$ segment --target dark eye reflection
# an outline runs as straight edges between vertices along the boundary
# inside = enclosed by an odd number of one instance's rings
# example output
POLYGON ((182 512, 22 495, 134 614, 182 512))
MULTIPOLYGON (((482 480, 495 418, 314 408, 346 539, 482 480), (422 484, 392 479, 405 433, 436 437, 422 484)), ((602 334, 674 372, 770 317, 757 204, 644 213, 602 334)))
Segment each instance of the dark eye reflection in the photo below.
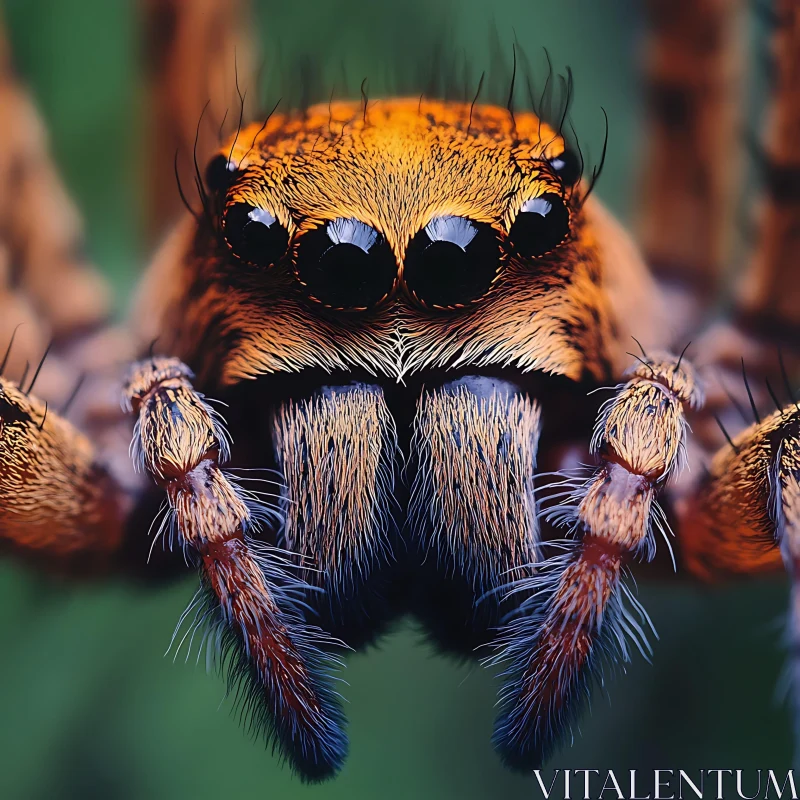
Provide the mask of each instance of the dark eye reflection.
POLYGON ((289 242, 289 234, 287 229, 279 223, 271 211, 245 203, 234 203, 226 209, 224 217, 224 235, 229 248, 236 257, 253 266, 265 267, 272 266, 283 258, 287 250, 289 242))
POLYGON ((569 212, 562 198, 556 193, 548 193, 527 200, 522 206, 509 231, 509 240, 516 253, 524 257, 536 257, 544 255, 554 249, 566 239, 569 233, 569 212))
POLYGON ((297 250, 295 268, 297 277, 311 298, 331 308, 342 310, 366 310, 375 306, 391 293, 397 278, 397 263, 393 252, 383 236, 372 227, 354 218, 338 218, 302 234, 297 250))
POLYGON ((559 176, 565 185, 570 186, 576 183, 580 179, 582 168, 581 158, 572 150, 566 148, 560 155, 553 158, 549 161, 550 165, 559 176))
POLYGON ((220 154, 212 159, 206 168, 205 177, 205 185, 207 190, 211 192, 220 192, 227 191, 236 178, 239 173, 234 163, 228 159, 226 155, 220 154))
POLYGON ((451 309, 461 307, 482 297, 488 290, 498 274, 500 266, 500 240, 491 225, 456 216, 441 216, 431 220, 426 227, 415 235, 408 246, 404 266, 404 280, 412 295, 424 306, 451 309))

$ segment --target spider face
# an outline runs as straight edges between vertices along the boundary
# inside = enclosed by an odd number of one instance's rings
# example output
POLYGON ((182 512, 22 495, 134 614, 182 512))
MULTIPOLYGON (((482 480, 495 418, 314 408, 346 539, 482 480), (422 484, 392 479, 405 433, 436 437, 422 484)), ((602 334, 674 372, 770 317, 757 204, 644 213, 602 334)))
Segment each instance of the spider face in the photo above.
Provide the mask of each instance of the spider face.
POLYGON ((265 124, 243 128, 212 161, 207 171, 209 226, 193 240, 179 280, 182 311, 177 326, 189 340, 225 339, 213 352, 219 363, 209 365, 205 349, 200 367, 228 383, 258 374, 320 368, 329 371, 359 369, 396 380, 432 369, 502 365, 569 376, 604 375, 610 317, 603 298, 598 244, 576 165, 561 136, 530 113, 511 116, 506 109, 402 100, 376 102, 367 110, 349 103, 313 107, 305 115, 272 116, 265 124))
MULTIPOLYGON (((187 363, 197 376, 197 386, 227 402, 234 464, 270 469, 277 478, 271 520, 257 527, 260 511, 218 471, 221 451, 204 443, 226 439, 211 412, 193 393, 190 373, 168 379, 156 375, 157 359, 142 368, 148 396, 140 402, 137 453, 148 472, 175 481, 175 504, 186 491, 205 495, 193 509, 218 496, 231 510, 221 535, 210 511, 189 522, 212 589, 249 652, 266 654, 254 674, 257 695, 278 704, 263 718, 302 774, 324 777, 340 762, 344 741, 313 656, 276 640, 265 642, 248 622, 270 605, 261 595, 234 603, 231 590, 255 570, 260 545, 282 548, 305 585, 301 608, 278 596, 295 642, 313 640, 308 623, 355 648, 376 638, 392 619, 411 613, 444 649, 471 656, 479 646, 503 646, 497 632, 510 613, 538 594, 527 586, 506 600, 508 580, 532 580, 544 556, 534 486, 538 460, 560 468, 558 449, 565 441, 589 442, 597 402, 586 399, 586 385, 609 379, 616 338, 606 272, 614 233, 601 209, 587 200, 578 162, 558 133, 534 116, 500 108, 396 99, 368 106, 342 103, 270 119, 239 131, 206 167, 203 215, 168 244, 163 272, 155 267, 159 346, 187 363), (166 470, 148 442, 157 442, 166 407, 195 432, 202 449, 166 470), (314 719, 295 719, 295 692, 314 699, 314 719), (276 649, 288 653, 286 675, 272 671, 276 649), (218 547, 220 535, 233 549, 218 547)), ((535 763, 566 726, 560 716, 577 684, 569 680, 542 703, 542 730, 517 742, 515 717, 497 731, 497 742, 513 762, 535 763)), ((617 596, 622 558, 599 548, 608 597, 617 596)), ((274 585, 280 593, 290 578, 276 571, 274 585)), ((563 669, 545 652, 543 669, 563 669)), ((587 664, 575 662, 568 667, 580 675, 587 664)), ((516 665, 522 687, 533 684, 516 665)), ((626 257, 621 271, 639 262, 626 257)), ((575 575, 584 575, 578 554, 575 575)))

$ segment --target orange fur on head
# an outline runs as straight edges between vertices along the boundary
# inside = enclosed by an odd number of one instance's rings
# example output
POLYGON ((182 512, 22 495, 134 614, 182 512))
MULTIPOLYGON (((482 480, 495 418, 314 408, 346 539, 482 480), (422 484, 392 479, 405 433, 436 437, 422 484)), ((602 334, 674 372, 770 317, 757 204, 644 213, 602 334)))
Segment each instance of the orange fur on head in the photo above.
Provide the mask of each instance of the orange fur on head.
POLYGON ((584 201, 585 185, 565 186, 549 161, 564 152, 564 139, 531 113, 517 113, 514 119, 500 108, 402 99, 371 102, 367 111, 352 102, 313 107, 304 112, 273 116, 262 126, 245 127, 222 151, 233 171, 233 184, 223 198, 210 198, 197 232, 185 229, 168 243, 136 316, 151 319, 144 335, 162 335, 161 345, 191 364, 200 377, 228 384, 262 374, 320 368, 327 371, 359 369, 400 381, 405 376, 435 368, 505 366, 569 376, 607 378, 621 333, 613 308, 625 275, 631 278, 624 290, 638 293, 640 308, 650 308, 651 287, 632 249, 618 246, 619 232, 608 225, 595 200, 584 201), (305 295, 292 269, 298 244, 313 227, 337 218, 355 218, 378 231, 396 257, 398 274, 395 291, 377 308, 356 313, 331 312, 305 295), (491 226, 501 241, 503 253, 499 273, 483 297, 455 310, 420 308, 403 284, 403 261, 410 239, 435 217, 455 214, 491 226), (243 201, 269 210, 292 238, 285 258, 269 268, 253 268, 232 256, 220 233, 224 208, 243 201), (508 231, 524 202, 548 192, 562 196, 570 214, 568 239, 544 256, 522 259, 508 242, 508 231))

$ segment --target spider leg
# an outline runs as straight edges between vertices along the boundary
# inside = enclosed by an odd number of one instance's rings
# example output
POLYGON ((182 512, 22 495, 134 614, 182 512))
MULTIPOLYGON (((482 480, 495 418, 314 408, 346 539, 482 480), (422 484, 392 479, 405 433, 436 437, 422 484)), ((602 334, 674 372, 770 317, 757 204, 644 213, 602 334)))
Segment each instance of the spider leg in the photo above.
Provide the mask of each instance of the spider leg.
MULTIPOLYGON (((86 260, 82 252, 82 228, 80 218, 66 192, 50 155, 45 129, 30 98, 16 81, 0 19, 0 117, 3 121, 0 137, 0 216, 3 220, 3 230, 0 236, 0 300, 5 292, 26 297, 28 304, 47 324, 49 335, 55 339, 64 339, 104 322, 109 309, 110 293, 102 278, 86 260)), ((11 330, 21 319, 10 316, 0 318, 0 339, 7 339, 11 330)))
POLYGON ((729 398, 743 384, 738 378, 744 356, 757 404, 769 399, 763 389, 767 378, 775 388, 783 381, 784 368, 794 376, 800 367, 800 274, 797 268, 800 257, 800 130, 800 9, 792 0, 780 0, 766 10, 771 27, 770 90, 763 135, 754 147, 757 179, 749 185, 748 210, 755 211, 744 269, 735 287, 733 307, 728 317, 716 321, 699 335, 693 335, 697 351, 714 370, 707 375, 708 400, 705 419, 692 420, 695 437, 707 452, 712 453, 723 443, 713 416, 720 417, 729 431, 736 431, 739 427, 733 407, 736 402, 747 404, 747 397, 739 393, 733 404, 729 398))
POLYGON ((661 279, 682 284, 688 291, 683 299, 712 301, 728 257, 731 240, 734 205, 740 174, 740 112, 743 96, 744 36, 743 3, 737 0, 648 0, 648 38, 645 64, 648 123, 644 140, 647 145, 640 224, 641 238, 646 258, 661 279))
POLYGON ((800 9, 794 0, 779 0, 774 5, 772 47, 773 67, 772 92, 763 147, 758 157, 763 180, 763 196, 760 203, 756 241, 739 288, 737 315, 742 324, 772 336, 789 334, 789 341, 797 341, 796 334, 800 326, 800 282, 797 271, 800 254, 800 160, 800 9))
POLYGON ((707 580, 728 575, 767 572, 780 568, 782 555, 788 566, 793 569, 792 542, 800 509, 800 498, 796 490, 798 455, 800 451, 800 409, 792 404, 756 422, 736 436, 714 456, 708 472, 694 495, 681 506, 679 536, 682 558, 695 575, 707 580))
POLYGON ((793 432, 783 438, 775 460, 772 478, 773 512, 776 525, 776 535, 781 551, 784 563, 792 582, 788 620, 789 672, 790 677, 796 740, 800 732, 800 425, 796 418, 793 432))
POLYGON ((198 172, 198 164, 204 168, 213 152, 219 147, 221 138, 248 120, 257 109, 261 90, 256 73, 256 39, 249 0, 197 0, 187 3, 180 0, 146 0, 138 4, 142 20, 142 41, 147 70, 146 98, 147 102, 146 160, 148 185, 147 226, 152 241, 157 241, 179 214, 181 199, 176 187, 176 174, 187 200, 199 211, 202 199, 204 175, 198 172))
POLYGON ((797 731, 800 732, 800 406, 792 404, 767 416, 732 438, 713 458, 708 472, 695 494, 679 506, 680 516, 679 539, 684 563, 695 575, 706 580, 728 576, 770 572, 780 569, 782 561, 791 578, 792 585, 787 635, 789 648, 789 666, 797 731))
POLYGON ((574 482, 571 498, 547 511, 555 523, 567 525, 576 538, 566 541, 563 553, 548 560, 536 574, 511 584, 510 591, 545 600, 527 600, 502 628, 495 643, 496 652, 487 662, 504 665, 506 682, 501 692, 501 709, 493 739, 505 761, 512 767, 530 769, 541 764, 565 735, 575 717, 583 694, 588 693, 593 671, 601 667, 605 656, 629 660, 628 637, 643 653, 648 649, 642 623, 648 624, 646 615, 623 584, 623 571, 633 558, 651 560, 655 551, 655 530, 666 526, 655 498, 670 475, 681 468, 685 433, 684 407, 702 403, 702 394, 696 386, 691 367, 670 355, 641 361, 629 372, 630 378, 601 409, 591 444, 599 463, 586 480, 574 482))
POLYGON ((36 384, 37 392, 58 408, 68 398, 82 369, 94 367, 82 358, 86 335, 106 322, 110 309, 111 293, 107 284, 85 257, 81 219, 65 189, 52 158, 44 126, 29 95, 17 80, 0 14, 0 119, 4 120, 0 130, 0 219, 4 220, 0 234, 0 353, 14 335, 14 343, 1 374, 17 377, 23 374, 26 361, 35 366, 50 343, 48 356, 36 384))
POLYGON ((68 196, 49 151, 46 131, 30 97, 17 79, 0 18, 0 217, 3 221, 0 237, 0 539, 17 554, 29 557, 39 565, 76 575, 111 570, 127 572, 138 556, 136 537, 126 535, 138 530, 151 497, 142 497, 128 457, 129 423, 120 412, 118 399, 119 363, 129 361, 136 346, 129 332, 104 326, 110 312, 111 293, 104 279, 85 258, 81 220, 68 196))
POLYGON ((343 762, 347 745, 341 711, 323 673, 330 659, 323 651, 338 644, 327 635, 303 621, 299 602, 307 587, 288 571, 280 551, 255 544, 248 534, 257 526, 264 509, 246 499, 245 493, 220 469, 228 454, 227 435, 220 419, 191 384, 191 372, 177 359, 156 358, 133 365, 125 387, 125 404, 136 416, 132 452, 136 460, 164 489, 183 543, 198 557, 202 578, 236 654, 231 665, 231 678, 242 683, 244 705, 254 710, 253 727, 268 734, 304 780, 321 780, 336 772, 343 762))
POLYGON ((120 547, 123 537, 123 522, 130 504, 127 495, 98 459, 90 441, 70 424, 36 397, 21 390, 15 383, 0 377, 0 538, 16 552, 50 562, 79 562, 80 569, 95 568, 105 561, 120 547))

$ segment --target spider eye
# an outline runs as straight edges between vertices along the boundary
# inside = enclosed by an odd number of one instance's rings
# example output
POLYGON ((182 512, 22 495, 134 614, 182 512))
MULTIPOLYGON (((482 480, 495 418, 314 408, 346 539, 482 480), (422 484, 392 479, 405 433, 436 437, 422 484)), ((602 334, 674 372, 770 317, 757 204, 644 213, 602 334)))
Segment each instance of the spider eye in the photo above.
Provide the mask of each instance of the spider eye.
POLYGON ((363 310, 373 307, 390 294, 397 278, 397 265, 393 251, 382 235, 372 227, 353 218, 337 218, 303 234, 298 245, 295 266, 297 277, 311 298, 329 307, 341 310, 363 310))
POLYGON ((404 279, 409 290, 422 305, 443 308, 457 308, 478 299, 484 295, 499 274, 500 264, 500 240, 491 225, 456 216, 444 216, 435 218, 412 238, 407 250, 404 267, 404 279))
POLYGON ((509 239, 515 251, 522 257, 537 257, 552 251, 566 239, 569 233, 569 212, 562 198, 556 193, 547 193, 525 202, 509 230, 509 239))
POLYGON ((280 224, 270 211, 244 203, 234 203, 226 209, 223 222, 225 240, 233 255, 252 266, 267 267, 275 264, 283 257, 288 247, 289 234, 286 228, 280 224))
POLYGON ((564 184, 570 186, 576 183, 580 177, 582 168, 580 159, 574 151, 566 149, 560 155, 550 160, 549 164, 562 180, 564 184))
POLYGON ((205 178, 205 185, 212 192, 220 192, 228 190, 236 178, 238 171, 234 163, 222 154, 218 154, 209 163, 206 169, 205 178))

